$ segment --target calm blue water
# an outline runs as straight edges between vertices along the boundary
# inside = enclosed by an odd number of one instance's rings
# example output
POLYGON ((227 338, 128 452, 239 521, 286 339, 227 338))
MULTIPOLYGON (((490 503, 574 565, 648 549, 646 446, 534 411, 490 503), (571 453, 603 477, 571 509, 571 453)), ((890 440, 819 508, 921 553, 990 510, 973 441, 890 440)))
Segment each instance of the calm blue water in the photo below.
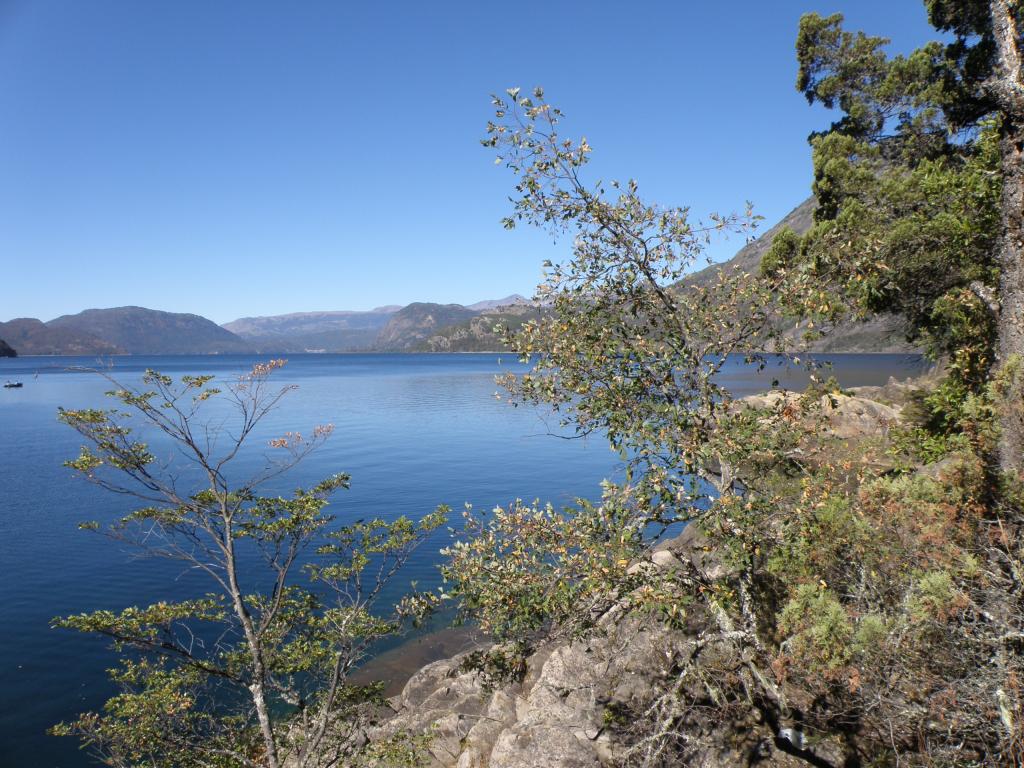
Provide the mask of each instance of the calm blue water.
MULTIPOLYGON (((0 768, 90 766, 91 762, 72 740, 45 736, 44 729, 83 710, 99 708, 112 692, 104 672, 114 659, 100 639, 48 628, 53 616, 203 594, 205 582, 165 562, 135 559, 125 546, 76 529, 78 521, 109 519, 132 508, 127 501, 85 484, 61 466, 63 461, 76 455, 81 441, 75 432, 55 421, 57 407, 104 406, 107 384, 95 376, 68 368, 97 365, 92 358, 0 358, 0 380, 21 379, 24 389, 0 390, 0 611, 0 768)), ((299 386, 268 419, 253 446, 287 430, 309 431, 317 423, 333 423, 337 428, 328 445, 305 461, 278 488, 283 492, 340 470, 352 474, 352 490, 339 493, 331 509, 342 521, 374 516, 419 515, 444 502, 457 514, 466 501, 486 510, 519 497, 568 503, 577 496, 596 497, 599 480, 616 475, 617 459, 601 440, 561 440, 549 435, 557 425, 531 409, 513 408, 495 399, 494 374, 526 369, 511 356, 481 355, 294 355, 275 380, 299 386)), ((208 373, 227 378, 250 368, 254 357, 114 357, 112 373, 127 383, 136 383, 147 367, 175 375, 208 373)), ((920 358, 894 355, 833 356, 835 374, 845 386, 883 383, 891 375, 901 378, 922 370, 920 358)), ((739 394, 767 389, 774 377, 795 388, 805 380, 804 374, 775 368, 758 376, 737 362, 724 377, 739 394)), ((448 540, 441 532, 408 566, 403 581, 417 580, 422 588, 437 584, 437 552, 448 540)), ((245 458, 252 469, 260 459, 256 453, 245 458)))

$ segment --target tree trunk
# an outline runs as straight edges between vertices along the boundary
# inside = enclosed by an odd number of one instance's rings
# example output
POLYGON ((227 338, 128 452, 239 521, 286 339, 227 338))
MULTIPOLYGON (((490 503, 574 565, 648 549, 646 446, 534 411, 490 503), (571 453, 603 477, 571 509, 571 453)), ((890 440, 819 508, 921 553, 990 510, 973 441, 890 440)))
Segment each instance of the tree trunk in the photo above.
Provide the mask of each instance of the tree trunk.
POLYGON ((248 686, 254 706, 266 753, 266 768, 279 768, 280 764, 273 729, 273 725, 267 703, 265 682, 267 677, 261 639, 257 634, 252 618, 245 604, 244 594, 237 580, 237 562, 235 556, 230 514, 227 509, 227 503, 222 500, 221 505, 225 529, 223 542, 225 557, 225 568, 229 582, 230 594, 235 612, 244 632, 250 658, 252 673, 252 683, 248 686))
MULTIPOLYGON (((1000 279, 999 358, 1004 366, 1014 355, 1024 359, 1024 132, 1019 125, 1011 125, 1003 136, 1002 159, 1003 182, 1002 228, 999 246, 1000 279)), ((1018 373, 1008 383, 1003 411, 999 457, 1000 469, 1021 472, 1024 459, 1024 420, 1021 415, 1024 404, 1023 377, 1018 373)))
MULTIPOLYGON (((998 354, 1003 367, 1014 356, 1024 357, 1024 81, 1020 35, 1010 0, 989 0, 993 35, 996 46, 996 60, 990 88, 1003 113, 1001 156, 1003 187, 1001 231, 998 249, 1000 269, 1000 309, 998 354)), ((999 449, 1000 469, 1020 472, 1024 463, 1024 386, 1019 374, 1010 382, 1001 425, 1002 431, 999 449)))

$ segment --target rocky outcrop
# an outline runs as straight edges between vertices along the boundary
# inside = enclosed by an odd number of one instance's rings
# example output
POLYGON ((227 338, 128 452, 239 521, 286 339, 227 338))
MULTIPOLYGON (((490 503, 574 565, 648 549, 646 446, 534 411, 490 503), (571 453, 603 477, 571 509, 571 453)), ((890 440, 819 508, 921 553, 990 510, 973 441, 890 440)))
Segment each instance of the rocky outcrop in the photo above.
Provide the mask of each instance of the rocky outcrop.
MULTIPOLYGON (((370 735, 372 740, 384 740, 400 734, 431 734, 425 764, 435 768, 601 768, 623 765, 647 746, 633 738, 633 721, 622 713, 643 713, 650 708, 652 695, 672 680, 679 659, 698 655, 708 667, 727 668, 740 665, 733 644, 706 642, 702 637, 708 618, 695 612, 679 630, 616 605, 598 621, 597 630, 584 639, 549 641, 528 658, 523 679, 490 687, 486 678, 469 663, 469 652, 431 664, 414 674, 400 694, 391 700, 393 714, 370 735)), ((806 766, 808 762, 794 758, 772 725, 766 722, 755 707, 724 720, 710 700, 687 714, 684 743, 655 765, 684 765, 702 768, 735 768, 754 765, 779 768, 806 766)), ((672 570, 688 563, 706 571, 721 568, 694 527, 653 551, 632 569, 672 570)), ((702 690, 687 691, 696 701, 707 696, 702 690)))
POLYGON ((749 396, 739 402, 750 407, 763 408, 778 412, 785 411, 808 413, 812 404, 814 412, 823 420, 821 436, 848 439, 885 435, 890 427, 898 422, 903 406, 896 404, 887 404, 855 394, 839 393, 824 394, 813 403, 807 403, 803 394, 784 390, 775 390, 765 394, 749 396))
POLYGON ((17 357, 17 354, 16 350, 6 343, 4 340, 0 339, 0 357, 17 357))

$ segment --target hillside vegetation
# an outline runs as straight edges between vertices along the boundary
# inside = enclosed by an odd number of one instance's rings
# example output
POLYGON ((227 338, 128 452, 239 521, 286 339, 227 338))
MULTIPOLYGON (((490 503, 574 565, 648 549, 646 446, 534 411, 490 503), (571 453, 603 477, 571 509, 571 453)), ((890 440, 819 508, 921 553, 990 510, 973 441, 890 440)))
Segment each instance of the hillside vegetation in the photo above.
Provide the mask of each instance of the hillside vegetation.
POLYGON ((1010 96, 1024 91, 1024 14, 1007 3, 926 3, 933 23, 956 40, 926 45, 909 57, 887 57, 885 39, 844 31, 841 17, 803 16, 798 36, 799 90, 841 115, 830 128, 812 137, 815 200, 729 263, 687 276, 707 247, 701 232, 748 232, 750 213, 693 220, 689 209, 649 203, 636 182, 588 185, 589 143, 560 136, 561 112, 539 90, 496 97, 485 143, 517 178, 507 228, 531 224, 573 239, 572 254, 547 270, 544 313, 507 338, 516 353, 536 360, 529 374, 504 378, 512 402, 551 407, 577 435, 603 434, 628 468, 620 481, 603 483, 601 499, 563 509, 519 500, 489 512, 466 511, 464 535, 447 550, 446 591, 494 642, 424 669, 409 682, 377 737, 422 734, 430 766, 628 766, 1009 767, 1024 764, 1024 599, 1019 584, 1024 565, 1024 294, 1021 213, 1024 196, 1024 103, 1010 96), (819 373, 805 392, 775 391, 737 401, 717 376, 729 356, 760 350, 810 350, 844 327, 889 318, 941 365, 929 378, 848 392, 819 373), (685 523, 683 536, 659 542, 660 533, 685 523))
POLYGON ((35 318, 19 318, 0 324, 0 335, 23 355, 110 355, 123 354, 124 350, 114 343, 100 338, 82 329, 67 327, 53 327, 35 318))

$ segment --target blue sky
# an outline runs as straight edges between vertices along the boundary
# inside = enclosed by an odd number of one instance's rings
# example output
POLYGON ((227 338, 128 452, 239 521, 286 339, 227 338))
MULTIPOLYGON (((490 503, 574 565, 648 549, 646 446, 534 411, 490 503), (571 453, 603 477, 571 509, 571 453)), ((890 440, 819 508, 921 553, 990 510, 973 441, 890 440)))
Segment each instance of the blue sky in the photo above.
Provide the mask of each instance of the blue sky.
MULTIPOLYGON (((602 178, 637 178, 645 195, 664 204, 690 205, 694 213, 739 211, 748 199, 770 225, 809 194, 810 166, 806 135, 830 121, 796 92, 793 44, 800 14, 844 12, 851 27, 891 37, 893 51, 907 51, 933 36, 920 0, 786 0, 720 3, 662 0, 526 3, 436 2, 301 2, 0 0, 0 261, 5 289, 0 296, 0 321, 28 315, 45 319, 91 307, 134 305, 205 315, 216 321, 305 310, 363 309, 418 300, 462 303, 533 291, 543 258, 557 258, 569 247, 535 231, 501 229, 513 180, 478 143, 491 112, 488 94, 513 85, 540 86, 567 114, 565 133, 586 136, 593 147, 591 170, 602 178)), ((743 243, 736 240, 716 246, 714 256, 724 259, 743 243)))

